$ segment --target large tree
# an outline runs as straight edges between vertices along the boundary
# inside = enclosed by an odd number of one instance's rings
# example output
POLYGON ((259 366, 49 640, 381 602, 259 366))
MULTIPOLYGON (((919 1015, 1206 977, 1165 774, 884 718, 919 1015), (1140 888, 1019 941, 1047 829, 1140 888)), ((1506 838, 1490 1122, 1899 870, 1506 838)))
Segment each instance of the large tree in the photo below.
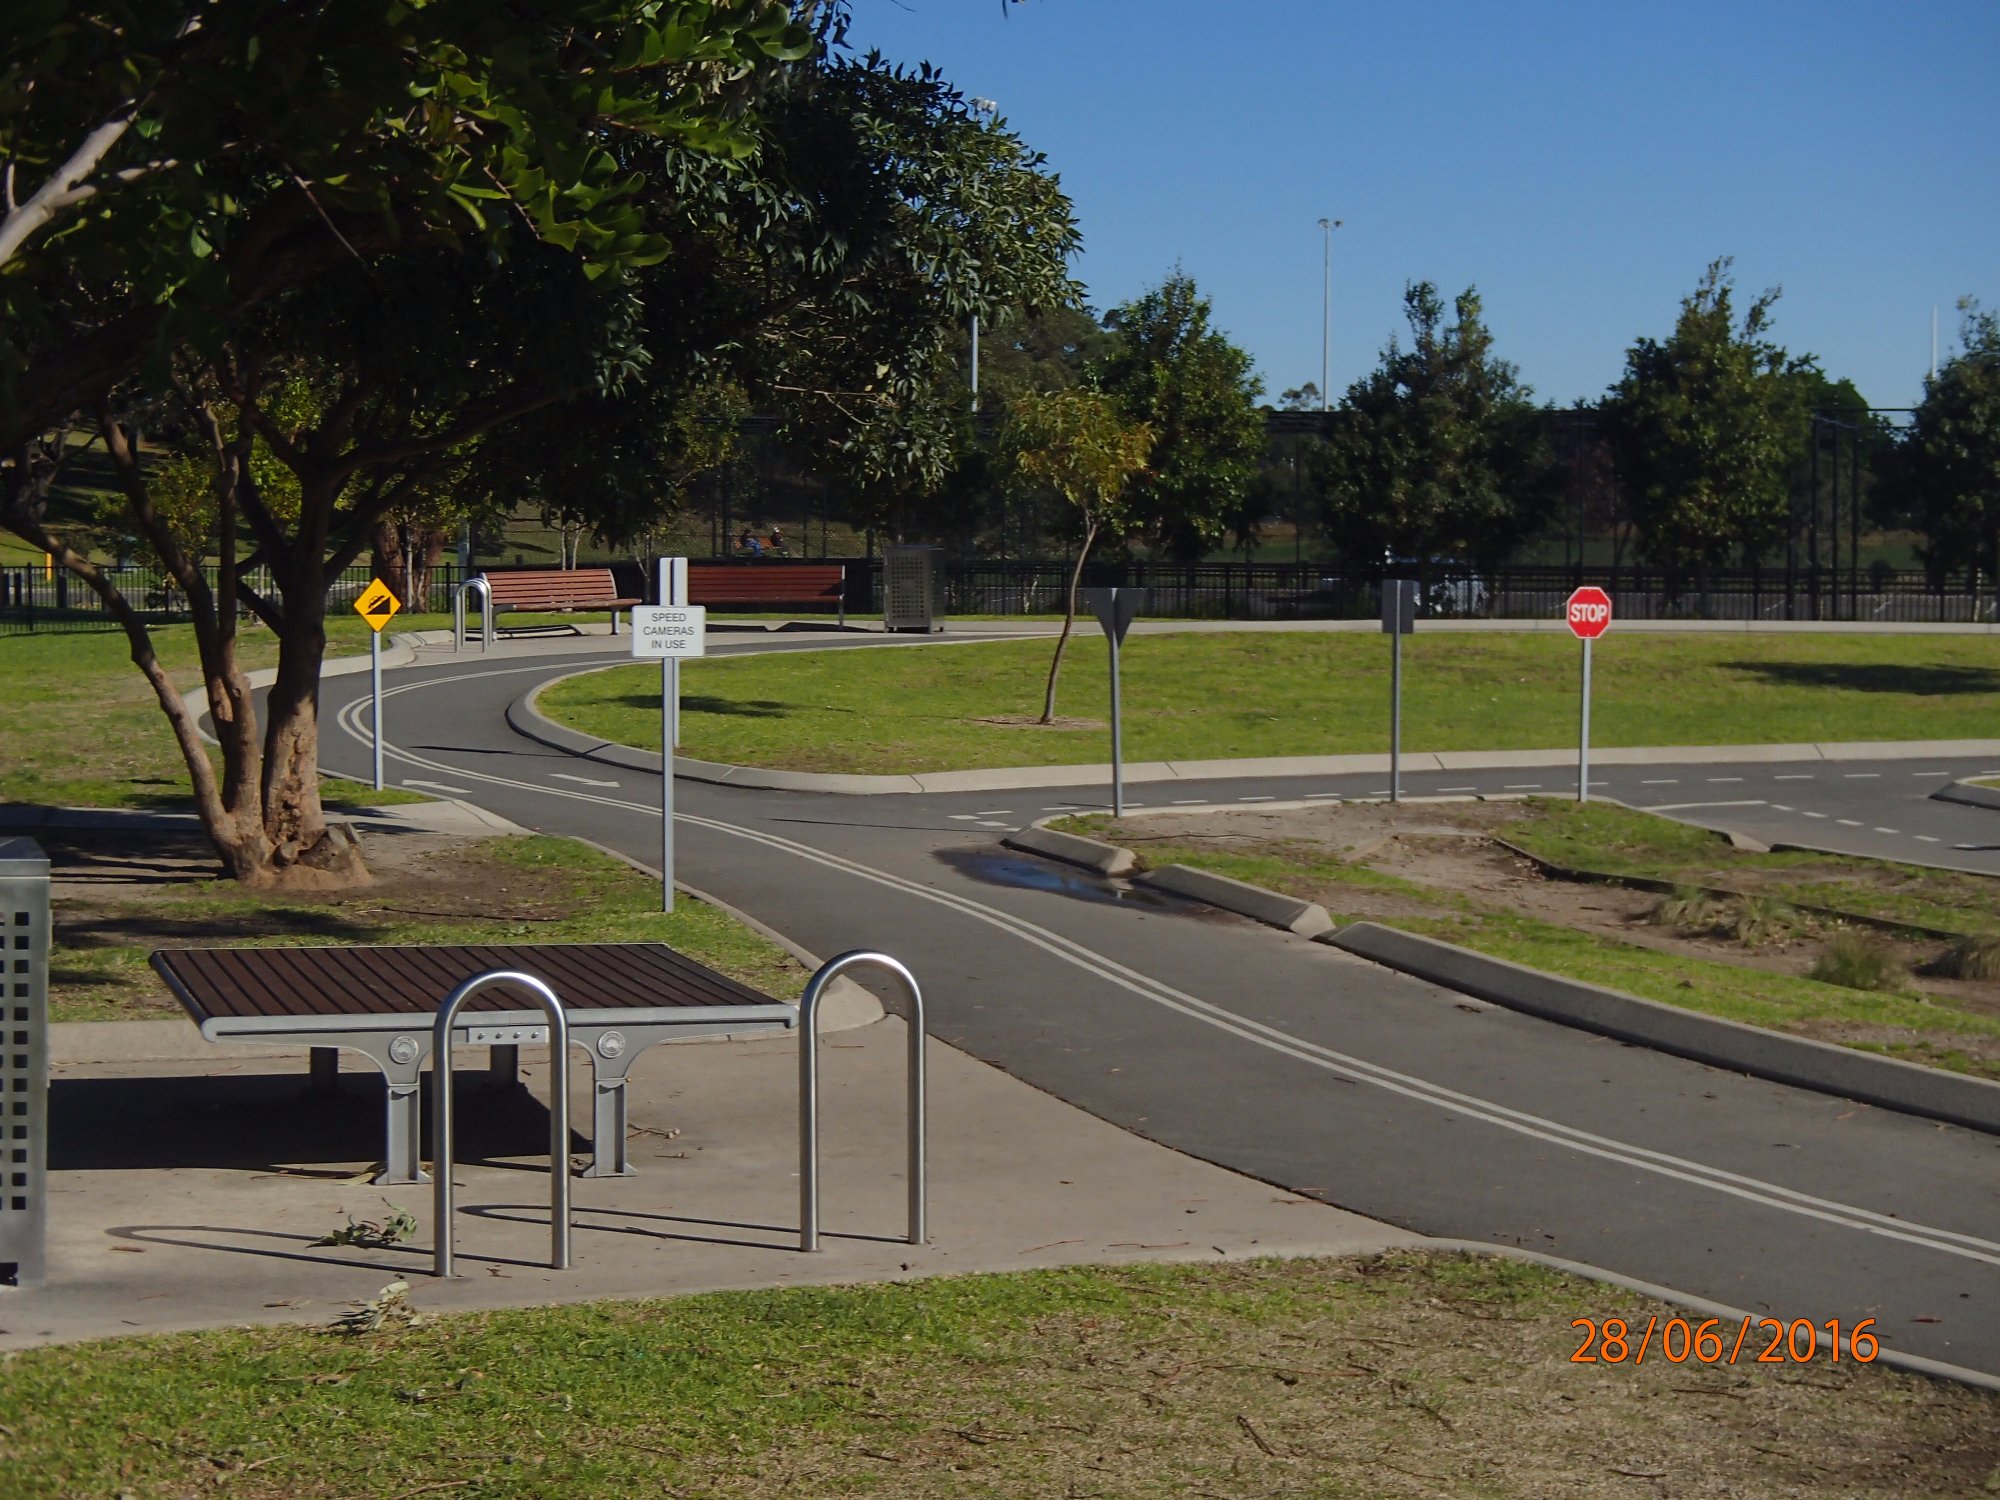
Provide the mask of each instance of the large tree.
POLYGON ((1123 503, 1133 531, 1153 551, 1182 560, 1195 561, 1221 544, 1232 525, 1245 526, 1244 509, 1265 443, 1264 416, 1256 403, 1263 390, 1248 354, 1211 325, 1212 307, 1190 276, 1177 268, 1161 285, 1107 313, 1106 323, 1116 336, 1097 373, 1102 388, 1114 398, 1127 422, 1147 424, 1155 438, 1146 470, 1134 477, 1123 503))
POLYGON ((1476 289, 1468 288, 1455 299, 1450 323, 1434 283, 1408 284, 1403 298, 1411 345, 1392 337, 1376 369, 1350 387, 1317 458, 1329 529, 1351 553, 1374 563, 1389 554, 1425 561, 1438 557, 1494 562, 1538 525, 1554 494, 1544 428, 1514 365, 1497 357, 1476 289))
POLYGON ((1961 348, 1925 383, 1924 396, 1888 465, 1889 489, 1899 510, 1913 518, 1925 533, 1924 561, 1935 578, 1961 569, 1984 571, 1989 580, 2000 580, 2000 318, 1966 298, 1959 303, 1961 348))
MULTIPOLYGON (((229 870, 249 882, 319 884, 360 878, 359 862, 327 833, 317 793, 317 691, 328 580, 368 548, 397 509, 449 489, 477 495, 479 469, 525 458, 518 475, 548 492, 577 469, 582 438, 606 443, 584 502, 605 526, 631 524, 662 499, 634 487, 692 393, 737 373, 787 394, 830 435, 841 431, 827 411, 890 430, 901 393, 919 388, 960 307, 988 308, 980 268, 1009 257, 1066 292, 1061 260, 1074 236, 1066 202, 1007 133, 978 127, 942 81, 841 58, 826 40, 801 59, 786 6, 630 2, 582 9, 627 24, 622 41, 508 7, 524 33, 506 68, 525 52, 551 70, 492 126, 527 161, 443 195, 465 215, 457 228, 430 219, 438 175, 385 173, 359 210, 339 199, 348 172, 316 182, 229 142, 216 146, 204 180, 216 196, 196 261, 230 258, 269 205, 303 194, 317 234, 339 247, 250 294, 226 274, 186 295, 207 317, 183 319, 177 303, 153 323, 146 358, 98 356, 81 395, 14 424, 28 434, 6 472, 3 521, 93 588, 122 625, 180 741, 206 825, 229 870), (112 578, 49 525, 43 496, 63 439, 46 429, 79 416, 100 435, 122 479, 131 520, 187 596, 222 757, 219 777, 153 651, 149 629, 112 578), (142 425, 208 458, 214 498, 199 541, 173 533, 138 450, 142 425), (239 608, 278 632, 279 666, 262 727, 234 650, 239 608), (782 69, 754 115, 740 114, 739 73, 782 69), (561 128, 579 99, 617 105, 632 89, 631 109, 561 128), (696 84, 716 128, 697 130, 679 99, 696 84), (297 505, 277 506, 260 480, 274 461, 297 505), (742 43, 733 69, 717 63, 716 36, 742 43), (363 229, 371 203, 388 234, 363 229), (942 162, 940 138, 967 148, 942 162), (222 564, 211 586, 204 551, 222 564)), ((9 348, 22 372, 132 317, 109 222, 101 270, 67 281, 54 253, 77 235, 30 236, 0 281, 10 309, 28 309, 9 348)), ((410 122, 426 123, 435 79, 389 71, 374 122, 351 141, 352 177, 367 181, 376 152, 399 160, 392 97, 399 87, 410 122)), ((463 8, 475 35, 493 7, 440 4, 406 8, 441 26, 463 8)), ((272 40, 293 43, 290 18, 339 6, 279 7, 272 40)), ((446 132, 480 136, 484 116, 445 112, 446 132)), ((134 199, 142 224, 155 223, 153 199, 134 199)))
POLYGON ((1807 437, 1810 359, 1793 357, 1767 337, 1778 289, 1763 292, 1736 318, 1729 258, 1711 262, 1695 291, 1683 301, 1674 332, 1663 341, 1641 336, 1628 350, 1625 373, 1602 407, 1643 556, 1666 569, 1676 583, 1737 556, 1753 563, 1784 538, 1789 521, 1791 482, 1807 437))

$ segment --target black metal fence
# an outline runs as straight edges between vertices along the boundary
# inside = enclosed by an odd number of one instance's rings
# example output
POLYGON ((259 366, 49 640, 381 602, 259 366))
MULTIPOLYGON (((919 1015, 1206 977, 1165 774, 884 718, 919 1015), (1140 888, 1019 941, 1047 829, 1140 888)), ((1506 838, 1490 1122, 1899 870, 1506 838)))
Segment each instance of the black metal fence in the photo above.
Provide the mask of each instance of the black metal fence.
MULTIPOLYGON (((1877 568, 1838 575, 1816 570, 1717 571, 1700 580, 1675 580, 1651 569, 1508 566, 1487 570, 1437 569, 1422 577, 1424 613, 1436 618, 1554 619, 1578 584, 1595 583, 1612 593, 1618 618, 1630 620, 1838 621, 1864 623, 1995 623, 2000 614, 1992 585, 1939 587, 1922 571, 1877 568)), ((1196 619, 1366 619, 1378 615, 1382 571, 1299 563, 1208 562, 1192 564, 1126 562, 1087 566, 1084 583, 1149 588, 1152 617, 1196 619)), ((1073 564, 1057 558, 1040 561, 941 561, 938 571, 938 610, 945 615, 1021 616, 1060 613, 1073 564)), ((91 590, 59 569, 0 568, 0 634, 116 629, 116 622, 91 590)), ((186 598, 157 571, 129 567, 109 574, 147 620, 165 624, 186 618, 186 598)), ((847 558, 848 612, 863 615, 879 610, 881 559, 847 558)), ((372 578, 368 565, 355 565, 339 575, 329 590, 329 612, 351 605, 372 578)), ((445 612, 459 579, 455 564, 444 564, 433 574, 432 607, 445 612)), ((653 567, 637 559, 616 563, 624 590, 649 591, 653 567)), ((779 569, 803 560, 767 559, 734 566, 779 569)))

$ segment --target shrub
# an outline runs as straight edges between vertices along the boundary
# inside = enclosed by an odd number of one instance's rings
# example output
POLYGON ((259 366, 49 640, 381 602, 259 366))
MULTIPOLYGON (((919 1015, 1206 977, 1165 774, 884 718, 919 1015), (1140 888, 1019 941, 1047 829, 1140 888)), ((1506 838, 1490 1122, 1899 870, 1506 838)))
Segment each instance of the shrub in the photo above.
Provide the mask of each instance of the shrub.
POLYGON ((1650 923, 1671 928, 1682 935, 1700 935, 1715 931, 1721 924, 1723 913, 1721 906, 1703 890, 1695 887, 1676 887, 1672 895, 1663 897, 1648 916, 1650 923))
POLYGON ((1925 968, 1925 972, 1943 978, 1980 981, 2000 979, 2000 937, 1984 936, 1966 936, 1954 942, 1925 968))
POLYGON ((1809 971, 1808 977, 1827 983, 1860 990, 1887 990, 1899 987, 1905 978, 1901 968, 1884 944, 1876 937, 1849 929, 1838 931, 1809 971))

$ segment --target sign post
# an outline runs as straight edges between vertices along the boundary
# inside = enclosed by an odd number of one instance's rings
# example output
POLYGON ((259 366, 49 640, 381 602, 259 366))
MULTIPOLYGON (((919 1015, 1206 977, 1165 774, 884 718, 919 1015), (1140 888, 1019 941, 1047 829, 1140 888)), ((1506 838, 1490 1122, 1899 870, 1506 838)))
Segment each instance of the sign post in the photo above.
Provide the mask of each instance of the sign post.
POLYGON ((1096 616, 1105 634, 1109 646, 1111 745, 1114 817, 1123 816, 1122 760, 1122 714, 1120 676, 1120 647, 1133 619, 1147 603, 1149 591, 1141 588, 1113 587, 1081 590, 1081 596, 1096 616))
POLYGON ((1400 802, 1401 643, 1402 636, 1414 632, 1419 586, 1415 580, 1384 580, 1382 591, 1382 630, 1392 635, 1391 802, 1400 802))
MULTIPOLYGON (((705 655, 705 607, 664 604, 634 607, 631 612, 632 638, 631 655, 636 659, 655 657, 662 661, 662 912, 672 913, 674 906, 674 752, 678 737, 678 661, 705 655)), ((662 559, 662 584, 669 583, 671 565, 684 559, 662 559)))
POLYGON ((371 627, 372 740, 373 786, 377 791, 383 789, 383 741, 381 663, 381 631, 400 609, 400 602, 386 583, 376 578, 354 602, 354 609, 371 627))
POLYGON ((1613 613, 1612 599, 1603 589, 1593 586, 1584 586, 1574 590, 1567 603, 1566 620, 1569 627, 1582 643, 1582 655, 1578 802, 1589 801, 1589 759, 1592 664, 1592 642, 1609 628, 1613 613))

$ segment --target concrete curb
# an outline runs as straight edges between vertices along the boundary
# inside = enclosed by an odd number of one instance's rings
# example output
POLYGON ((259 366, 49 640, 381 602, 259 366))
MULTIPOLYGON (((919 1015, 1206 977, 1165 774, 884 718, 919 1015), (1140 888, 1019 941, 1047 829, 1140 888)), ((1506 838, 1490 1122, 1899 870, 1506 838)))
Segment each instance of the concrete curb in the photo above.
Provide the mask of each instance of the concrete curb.
POLYGON ((1683 1010, 1619 992, 1555 976, 1443 942, 1364 922, 1321 939, 1343 950, 1432 983, 1530 1014, 1734 1071, 1942 1121, 1986 1133, 2000 1134, 2000 1085, 1683 1010))
POLYGON ((1934 791, 1930 798, 1946 802, 2000 811, 2000 788, 1984 787, 1961 781, 1954 781, 1934 791))
POLYGON ((1123 876, 1136 865, 1136 855, 1129 849, 1081 836, 1055 831, 1038 823, 1000 840, 1004 847, 1076 865, 1104 876, 1123 876))
POLYGON ((1228 877, 1182 865, 1171 865, 1134 877, 1134 883, 1160 889, 1230 911, 1307 938, 1316 938, 1333 931, 1333 922, 1324 907, 1228 877))

